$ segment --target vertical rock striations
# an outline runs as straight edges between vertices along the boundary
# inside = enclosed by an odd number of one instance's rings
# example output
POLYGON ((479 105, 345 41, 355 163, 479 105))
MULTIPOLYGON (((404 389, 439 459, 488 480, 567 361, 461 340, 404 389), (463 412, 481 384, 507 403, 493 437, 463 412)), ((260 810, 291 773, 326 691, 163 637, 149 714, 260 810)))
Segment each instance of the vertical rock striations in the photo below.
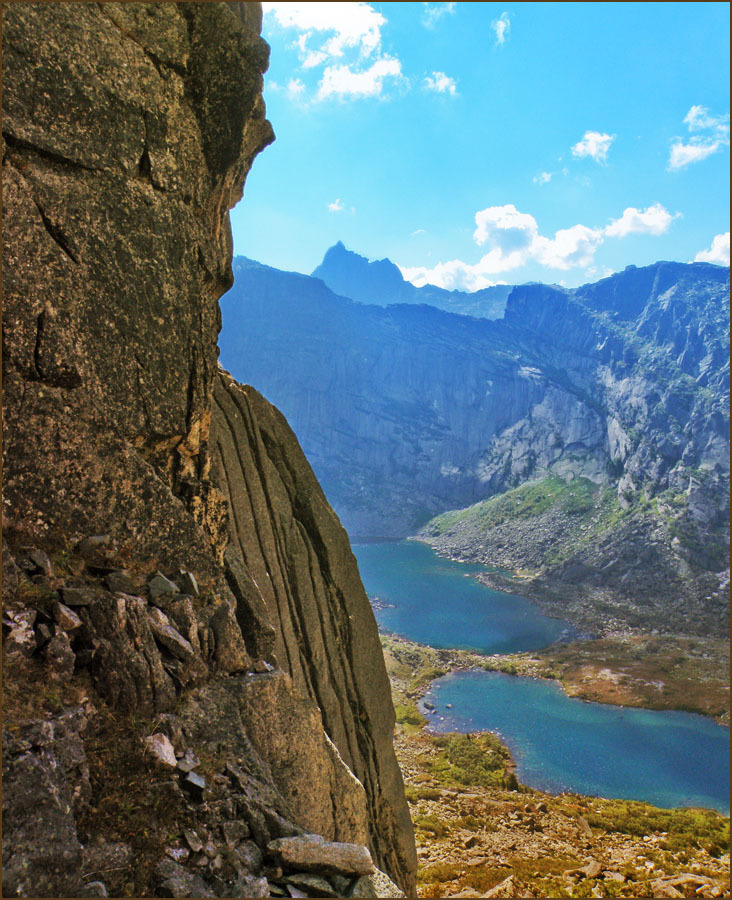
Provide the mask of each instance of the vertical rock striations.
POLYGON ((4 893, 29 896, 105 895, 284 896, 293 881, 343 895, 363 888, 365 848, 345 852, 360 863, 350 869, 316 861, 345 853, 327 842, 370 845, 376 862, 410 891, 414 885, 415 856, 411 825, 391 744, 393 711, 375 626, 346 538, 285 422, 265 400, 217 372, 218 297, 232 284, 229 209, 239 200, 252 159, 273 139, 260 92, 270 50, 260 37, 261 6, 254 3, 59 4, 7 4, 3 10, 3 376, 4 380, 3 615, 5 718, 3 765, 4 893), (318 856, 307 867, 279 861, 279 841, 305 832, 319 834, 318 856))
POLYGON ((327 733, 366 790, 371 821, 377 824, 372 833, 372 850, 385 869, 406 876, 415 863, 409 816, 402 799, 401 776, 392 751, 393 713, 388 679, 383 666, 374 664, 381 654, 375 621, 344 529, 327 501, 295 437, 283 416, 251 387, 243 388, 222 372, 215 387, 211 437, 214 476, 232 508, 232 542, 226 554, 227 576, 238 601, 238 613, 245 633, 258 636, 250 651, 255 654, 264 652, 290 673, 296 686, 319 705, 327 733))

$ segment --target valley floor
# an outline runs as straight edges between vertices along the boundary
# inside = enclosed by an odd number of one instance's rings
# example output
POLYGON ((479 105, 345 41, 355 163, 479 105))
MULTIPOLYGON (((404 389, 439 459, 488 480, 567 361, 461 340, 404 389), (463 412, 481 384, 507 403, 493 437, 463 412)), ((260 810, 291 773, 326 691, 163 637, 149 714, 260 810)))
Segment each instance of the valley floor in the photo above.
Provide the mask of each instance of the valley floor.
MULTIPOLYGON (((574 679, 588 692, 593 685, 599 696, 606 674, 584 681, 578 674, 599 651, 597 647, 584 659, 571 644, 552 649, 559 655, 519 654, 503 657, 484 657, 473 653, 437 650, 391 636, 381 636, 398 719, 395 746, 404 777, 417 837, 420 897, 729 897, 729 819, 707 810, 662 810, 640 802, 593 798, 564 794, 554 797, 516 783, 510 754, 493 735, 438 735, 427 732, 416 702, 431 680, 452 669, 481 665, 538 676, 544 666, 564 667, 568 685, 574 679)), ((710 665, 710 684, 720 680, 718 669, 710 665)), ((636 671, 633 682, 640 685, 643 677, 636 671)), ((604 658, 603 665, 613 673, 612 664, 604 658)), ((618 651, 618 660, 627 662, 627 657, 618 651)))

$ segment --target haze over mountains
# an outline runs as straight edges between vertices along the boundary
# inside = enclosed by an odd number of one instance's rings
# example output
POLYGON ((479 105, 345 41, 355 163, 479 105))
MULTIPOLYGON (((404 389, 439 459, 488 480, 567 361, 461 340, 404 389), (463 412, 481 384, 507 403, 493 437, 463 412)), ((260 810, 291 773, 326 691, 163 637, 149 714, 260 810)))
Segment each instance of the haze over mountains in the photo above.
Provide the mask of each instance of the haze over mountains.
POLYGON ((457 290, 451 291, 432 285, 417 287, 404 279, 399 268, 388 259, 372 261, 346 248, 339 240, 335 245, 328 249, 321 264, 312 273, 312 277, 321 279, 335 293, 365 303, 383 306, 401 303, 426 304, 451 312, 491 319, 499 318, 503 315, 507 298, 512 289, 513 285, 499 284, 471 293, 457 290))
MULTIPOLYGON (((240 257, 234 261, 235 285, 222 300, 221 362, 238 378, 252 383, 281 408, 292 425, 329 498, 351 536, 402 536, 413 533, 438 513, 467 506, 522 485, 553 477, 561 484, 580 478, 605 490, 590 502, 604 513, 588 534, 582 514, 558 530, 570 550, 553 561, 570 581, 618 582, 618 591, 651 597, 670 590, 681 597, 709 597, 719 585, 714 573, 725 567, 729 464, 729 270, 712 264, 661 262, 571 290, 535 284, 512 288, 502 319, 492 321, 455 314, 412 302, 379 306, 336 295, 321 279, 279 271, 240 257), (636 573, 629 575, 622 556, 631 548, 638 558, 627 563, 636 573), (605 523, 617 514, 625 520, 606 533, 605 523)), ((386 285, 382 299, 428 291, 399 283, 397 268, 387 261, 371 263, 336 244, 315 272, 362 298, 375 296, 380 284, 386 285)), ((472 533, 469 539, 454 542, 451 550, 479 560, 487 538, 472 533)), ((535 570, 545 574, 547 559, 533 560, 535 570)), ((529 554, 532 539, 513 538, 529 554)), ((519 566, 520 549, 508 561, 519 566)))

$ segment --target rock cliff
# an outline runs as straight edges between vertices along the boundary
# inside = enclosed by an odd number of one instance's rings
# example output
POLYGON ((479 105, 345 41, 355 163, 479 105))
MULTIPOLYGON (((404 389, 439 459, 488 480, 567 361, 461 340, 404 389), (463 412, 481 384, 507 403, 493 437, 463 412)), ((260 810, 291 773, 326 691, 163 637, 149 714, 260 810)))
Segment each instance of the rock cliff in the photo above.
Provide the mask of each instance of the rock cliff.
POLYGON ((285 421, 267 402, 217 369, 218 298, 232 283, 229 209, 239 200, 250 165, 273 137, 260 92, 270 50, 260 36, 261 6, 253 3, 109 4, 9 4, 3 8, 3 367, 4 391, 3 589, 4 689, 3 885, 5 894, 32 896, 336 896, 369 896, 389 883, 370 860, 411 892, 416 864, 411 825, 392 745, 393 710, 374 621, 346 538, 285 421))
MULTIPOLYGON (((535 593, 560 592, 563 582, 579 593, 594 583, 605 600, 622 601, 621 623, 638 618, 631 606, 673 596, 679 620, 692 599, 722 628, 718 574, 728 563, 729 440, 728 436, 729 270, 708 264, 659 263, 642 269, 632 268, 594 284, 571 290, 532 284, 513 288, 502 320, 477 319, 410 304, 380 307, 337 296, 318 279, 277 271, 240 258, 235 260, 235 286, 223 299, 222 361, 238 376, 254 383, 286 413, 330 499, 349 532, 356 536, 401 536, 413 533, 435 513, 473 504, 536 481, 585 479, 598 496, 568 524, 556 516, 542 524, 546 554, 534 559, 539 530, 501 534, 493 543, 483 529, 456 527, 452 539, 443 520, 431 536, 444 551, 539 573, 547 566, 555 567, 550 586, 537 584, 535 593), (273 368, 266 361, 273 353, 287 359, 289 366, 273 368), (560 525, 565 546, 551 548, 560 525), (278 330, 264 327, 273 315, 278 330), (597 505, 597 521, 587 518, 597 505)), ((697 628, 708 628, 707 614, 695 618, 697 628)), ((652 615, 660 626, 663 602, 652 615)))

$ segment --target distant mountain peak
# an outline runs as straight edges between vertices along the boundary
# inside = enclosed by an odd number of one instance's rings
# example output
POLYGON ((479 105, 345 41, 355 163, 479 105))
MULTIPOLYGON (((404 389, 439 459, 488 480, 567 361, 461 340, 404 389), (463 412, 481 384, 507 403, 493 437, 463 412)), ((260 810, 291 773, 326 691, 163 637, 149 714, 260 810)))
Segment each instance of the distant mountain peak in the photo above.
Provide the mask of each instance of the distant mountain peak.
POLYGON ((380 304, 398 302, 409 302, 414 287, 405 282, 398 267, 388 259, 373 261, 348 249, 340 240, 327 250, 320 265, 312 272, 312 276, 321 279, 336 293, 363 302, 380 304))

